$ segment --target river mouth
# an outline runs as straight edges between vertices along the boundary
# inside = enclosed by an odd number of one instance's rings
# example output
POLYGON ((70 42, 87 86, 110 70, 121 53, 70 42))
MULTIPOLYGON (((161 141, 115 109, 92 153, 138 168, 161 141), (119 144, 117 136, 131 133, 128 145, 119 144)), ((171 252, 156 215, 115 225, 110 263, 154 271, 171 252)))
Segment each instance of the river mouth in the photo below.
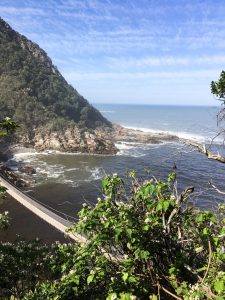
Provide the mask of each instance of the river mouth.
POLYGON ((195 187, 195 192, 189 202, 204 209, 211 209, 218 203, 224 203, 224 198, 209 187, 209 180, 219 184, 217 187, 222 189, 221 183, 225 173, 225 166, 209 160, 202 154, 192 150, 186 145, 175 143, 156 144, 152 145, 144 144, 120 143, 120 152, 116 155, 94 155, 51 153, 21 152, 14 155, 10 162, 15 168, 19 165, 28 165, 32 167, 36 170, 36 174, 30 176, 34 182, 30 187, 25 189, 25 192, 42 202, 54 208, 70 215, 76 217, 84 202, 94 205, 98 196, 102 196, 101 187, 101 180, 105 175, 116 173, 123 177, 125 176, 125 171, 135 169, 138 173, 138 175, 144 178, 148 176, 144 170, 149 169, 150 173, 159 178, 165 179, 169 173, 174 171, 174 162, 176 165, 176 169, 178 185, 178 191, 182 191, 186 187, 191 185, 195 187))

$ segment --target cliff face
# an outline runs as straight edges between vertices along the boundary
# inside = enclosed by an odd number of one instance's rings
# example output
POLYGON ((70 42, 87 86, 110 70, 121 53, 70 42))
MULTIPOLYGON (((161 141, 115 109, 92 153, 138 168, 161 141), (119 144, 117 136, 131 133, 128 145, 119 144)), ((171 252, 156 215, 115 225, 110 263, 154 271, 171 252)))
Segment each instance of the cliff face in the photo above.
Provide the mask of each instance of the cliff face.
POLYGON ((40 151, 47 150, 57 150, 63 152, 77 152, 95 154, 114 154, 118 151, 114 144, 110 138, 106 138, 105 130, 107 130, 107 136, 110 136, 111 132, 111 128, 110 130, 100 128, 92 129, 82 129, 78 127, 74 126, 73 127, 69 127, 64 131, 59 130, 57 131, 39 131, 38 128, 32 136, 28 134, 21 137, 20 141, 23 145, 28 147, 31 146, 40 151))
POLYGON ((0 18, 0 118, 9 117, 13 118, 20 126, 17 136, 17 141, 23 145, 35 147, 42 150, 47 149, 53 149, 67 151, 75 151, 93 153, 115 153, 115 148, 113 142, 108 138, 99 134, 99 128, 103 127, 110 129, 113 125, 102 116, 100 112, 91 105, 70 85, 66 81, 44 51, 39 46, 13 30, 4 20, 0 18))

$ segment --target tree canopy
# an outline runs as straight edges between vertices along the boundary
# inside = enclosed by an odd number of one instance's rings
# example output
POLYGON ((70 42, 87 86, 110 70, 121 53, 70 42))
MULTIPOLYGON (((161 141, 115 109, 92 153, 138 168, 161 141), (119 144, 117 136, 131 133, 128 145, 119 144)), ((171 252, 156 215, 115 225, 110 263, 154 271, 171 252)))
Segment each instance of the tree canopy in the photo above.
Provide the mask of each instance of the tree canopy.
POLYGON ((211 90, 212 94, 214 94, 217 98, 217 99, 221 101, 225 101, 225 71, 222 71, 218 80, 219 81, 212 81, 211 84, 211 90))
POLYGON ((5 21, 0 18, 0 114, 0 118, 11 117, 20 124, 21 130, 29 130, 44 126, 53 129, 64 128, 75 124, 84 127, 94 128, 101 125, 111 126, 110 122, 105 119, 97 109, 96 109, 70 85, 66 81, 54 65, 51 60, 47 55, 39 46, 13 30, 5 21))

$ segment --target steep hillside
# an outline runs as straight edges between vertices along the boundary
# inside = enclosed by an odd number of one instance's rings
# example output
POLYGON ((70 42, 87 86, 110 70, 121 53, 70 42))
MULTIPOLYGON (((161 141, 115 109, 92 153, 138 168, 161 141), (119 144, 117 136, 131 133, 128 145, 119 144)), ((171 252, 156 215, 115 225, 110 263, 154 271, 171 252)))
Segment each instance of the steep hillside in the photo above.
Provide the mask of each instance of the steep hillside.
POLYGON ((17 121, 20 125, 20 131, 18 135, 18 141, 22 144, 28 146, 32 146, 43 150, 48 148, 66 151, 76 151, 100 153, 115 152, 114 146, 110 140, 106 141, 99 132, 98 127, 104 127, 109 131, 111 127, 111 123, 104 118, 98 110, 88 103, 72 86, 68 84, 47 55, 38 45, 32 42, 12 29, 4 20, 0 18, 0 118, 6 117, 10 117, 17 121), (90 149, 89 143, 92 143, 92 148, 90 149), (93 147, 92 139, 96 145, 93 147), (100 146, 98 142, 100 139, 100 146))

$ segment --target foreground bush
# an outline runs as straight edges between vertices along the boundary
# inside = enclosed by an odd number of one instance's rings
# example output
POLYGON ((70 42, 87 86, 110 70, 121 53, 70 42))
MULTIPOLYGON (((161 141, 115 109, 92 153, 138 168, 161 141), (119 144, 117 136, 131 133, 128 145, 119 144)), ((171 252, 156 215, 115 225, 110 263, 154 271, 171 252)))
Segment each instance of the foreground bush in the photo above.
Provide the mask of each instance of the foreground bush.
POLYGON ((35 288, 36 285, 44 280, 51 279, 51 274, 49 266, 49 262, 50 254, 52 250, 51 247, 44 245, 38 240, 27 242, 18 240, 17 242, 13 243, 0 243, 0 299, 20 299, 24 294, 30 290, 35 288))
POLYGON ((219 207, 216 214, 209 211, 202 211, 189 207, 185 203, 192 191, 192 187, 188 188, 178 196, 175 187, 175 174, 171 174, 166 182, 155 179, 143 180, 136 178, 134 172, 129 172, 128 177, 129 186, 120 178, 116 174, 111 177, 107 177, 102 181, 103 196, 93 208, 85 204, 79 214, 80 220, 72 230, 74 234, 78 233, 86 236, 89 242, 82 245, 59 245, 51 261, 51 269, 55 279, 47 281, 28 293, 23 299, 105 299, 109 300, 118 299, 212 299, 222 300, 225 296, 225 259, 224 242, 225 230, 224 207, 219 207))

